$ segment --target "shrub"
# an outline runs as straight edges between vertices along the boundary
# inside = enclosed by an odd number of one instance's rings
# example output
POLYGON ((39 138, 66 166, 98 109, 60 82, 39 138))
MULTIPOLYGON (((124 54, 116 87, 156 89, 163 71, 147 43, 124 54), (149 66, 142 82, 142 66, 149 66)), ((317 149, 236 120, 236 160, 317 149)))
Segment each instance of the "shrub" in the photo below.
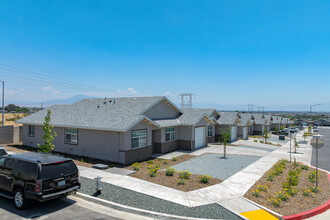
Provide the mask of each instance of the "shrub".
POLYGON ((268 173, 267 180, 269 181, 273 181, 274 180, 274 176, 271 172, 269 175, 268 173))
POLYGON ((180 179, 182 178, 178 179, 177 181, 179 185, 183 185, 186 184, 187 180, 185 179, 180 179))
POLYGON ((277 193, 277 198, 281 200, 282 201, 287 201, 289 199, 290 195, 286 192, 283 192, 281 191, 277 193))
POLYGON ((205 184, 209 182, 210 178, 211 179, 213 178, 209 175, 201 175, 200 177, 200 181, 205 184))
POLYGON ((171 167, 167 168, 165 173, 167 177, 168 176, 173 176, 173 175, 175 172, 175 168, 171 167))
POLYGON ((154 164, 154 161, 152 160, 150 160, 146 163, 150 164, 154 164))
POLYGON ((79 160, 82 162, 84 162, 84 159, 82 158, 79 160))
POLYGON ((191 173, 187 171, 179 171, 179 175, 181 179, 188 179, 191 175, 191 173))
POLYGON ((267 192, 265 191, 269 188, 266 186, 263 187, 262 185, 258 185, 257 188, 260 192, 267 192))
POLYGON ((138 171, 139 170, 141 166, 139 162, 136 162, 131 165, 135 171, 138 171))
POLYGON ((303 190, 303 196, 307 197, 311 196, 310 195, 311 190, 310 189, 307 189, 303 190))
POLYGON ((299 190, 295 187, 291 187, 283 190, 287 191, 285 192, 291 196, 295 195, 298 191, 299 190))
POLYGON ((264 141, 262 140, 258 141, 261 143, 264 143, 264 141))
POLYGON ((164 165, 169 163, 169 162, 165 160, 164 162, 163 160, 163 163, 164 165))
POLYGON ((155 167, 159 169, 161 165, 161 163, 157 163, 156 162, 155 167))
POLYGON ((272 206, 277 207, 281 206, 280 205, 280 200, 274 197, 268 200, 272 206))
MULTIPOLYGON (((311 172, 310 172, 308 176, 310 182, 315 183, 316 181, 316 170, 315 170, 311 172)), ((318 173, 318 179, 320 176, 319 171, 318 173)))
POLYGON ((304 170, 308 170, 308 166, 306 165, 301 165, 301 169, 304 170))
POLYGON ((172 161, 177 161, 179 159, 176 157, 172 157, 172 161))
POLYGON ((254 142, 258 142, 258 140, 256 139, 254 139, 254 142))
POLYGON ((314 193, 319 193, 317 192, 323 191, 318 187, 310 187, 310 191, 314 193))
POLYGON ((154 167, 150 167, 149 171, 148 172, 150 177, 155 177, 158 172, 158 169, 160 168, 154 167))
POLYGON ((256 197, 260 197, 260 194, 258 190, 253 190, 252 192, 252 196, 256 197))

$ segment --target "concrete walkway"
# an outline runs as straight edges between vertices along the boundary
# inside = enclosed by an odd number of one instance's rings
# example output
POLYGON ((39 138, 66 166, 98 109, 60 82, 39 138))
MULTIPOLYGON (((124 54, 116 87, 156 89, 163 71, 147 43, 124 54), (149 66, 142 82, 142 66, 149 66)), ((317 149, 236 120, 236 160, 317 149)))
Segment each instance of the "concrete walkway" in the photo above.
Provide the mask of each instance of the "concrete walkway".
MULTIPOLYGON (((289 159, 290 146, 290 142, 280 147, 246 141, 238 141, 239 144, 270 148, 276 148, 274 151, 270 152, 265 151, 263 157, 219 184, 193 191, 185 192, 155 184, 128 176, 124 176, 84 167, 79 167, 81 176, 92 179, 99 175, 103 177, 102 181, 141 193, 176 203, 185 206, 192 207, 204 205, 216 202, 228 209, 237 213, 247 212, 260 209, 259 207, 251 203, 242 197, 254 184, 258 180, 272 167, 274 163, 283 158, 289 159)), ((292 158, 296 158, 297 161, 310 165, 311 161, 312 147, 308 144, 301 144, 297 154, 292 153, 292 158)), ((191 153, 191 155, 197 155, 207 152, 221 153, 221 147, 219 151, 219 145, 215 145, 191 153)), ((254 153, 253 155, 258 154, 260 150, 235 147, 231 147, 233 152, 237 153, 245 151, 254 153)), ((302 131, 297 136, 297 140, 302 139, 302 131)))

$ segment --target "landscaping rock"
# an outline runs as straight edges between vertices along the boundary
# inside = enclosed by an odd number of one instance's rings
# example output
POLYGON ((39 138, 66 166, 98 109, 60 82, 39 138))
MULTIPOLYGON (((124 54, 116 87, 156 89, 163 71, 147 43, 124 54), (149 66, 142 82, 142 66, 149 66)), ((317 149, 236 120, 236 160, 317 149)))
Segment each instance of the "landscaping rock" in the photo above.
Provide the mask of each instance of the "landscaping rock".
POLYGON ((93 168, 97 169, 104 170, 109 168, 109 166, 105 164, 96 164, 92 166, 93 168))

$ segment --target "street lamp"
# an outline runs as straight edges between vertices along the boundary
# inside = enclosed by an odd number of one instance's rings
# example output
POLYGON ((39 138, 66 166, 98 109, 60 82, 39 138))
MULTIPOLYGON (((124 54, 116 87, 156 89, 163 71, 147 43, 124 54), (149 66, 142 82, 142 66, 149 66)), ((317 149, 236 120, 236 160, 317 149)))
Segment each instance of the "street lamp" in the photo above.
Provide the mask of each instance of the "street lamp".
POLYGON ((2 80, 0 80, 2 83, 2 126, 4 126, 4 81, 2 80))
POLYGON ((318 149, 324 146, 324 141, 322 136, 318 134, 314 135, 313 136, 313 137, 311 141, 311 146, 312 144, 313 148, 316 148, 316 187, 318 187, 318 149))

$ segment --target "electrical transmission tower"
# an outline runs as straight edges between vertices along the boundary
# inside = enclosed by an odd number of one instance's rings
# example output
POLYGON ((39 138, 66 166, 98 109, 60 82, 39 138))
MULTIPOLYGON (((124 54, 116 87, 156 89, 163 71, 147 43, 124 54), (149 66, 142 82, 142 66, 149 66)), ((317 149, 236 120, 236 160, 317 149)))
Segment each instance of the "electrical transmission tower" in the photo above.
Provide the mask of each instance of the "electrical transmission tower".
POLYGON ((192 104, 192 97, 195 95, 192 93, 182 93, 178 95, 181 97, 181 108, 184 109, 189 109, 193 107, 192 104))
POLYGON ((258 107, 258 111, 264 113, 264 108, 266 107, 258 107))
POLYGON ((253 112, 253 109, 254 105, 252 104, 248 104, 248 112, 253 112))

